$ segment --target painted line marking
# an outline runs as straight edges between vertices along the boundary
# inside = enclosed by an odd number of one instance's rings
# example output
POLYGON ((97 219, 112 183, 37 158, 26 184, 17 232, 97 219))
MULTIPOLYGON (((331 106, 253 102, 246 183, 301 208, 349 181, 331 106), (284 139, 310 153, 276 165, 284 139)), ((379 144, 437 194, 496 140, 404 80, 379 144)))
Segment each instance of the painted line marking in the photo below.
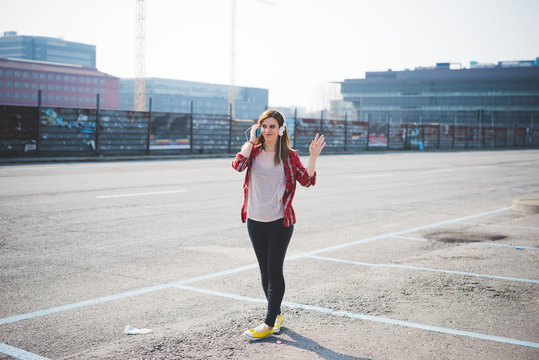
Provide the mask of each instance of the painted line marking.
POLYGON ((137 196, 156 195, 165 194, 186 192, 186 190, 174 190, 170 191, 150 192, 140 193, 122 194, 112 195, 98 196, 95 198, 100 199, 106 199, 110 198, 127 197, 137 196))
POLYGON ((0 343, 0 353, 7 355, 16 359, 27 360, 49 360, 49 359, 30 352, 8 345, 4 343, 0 343))
POLYGON ((486 278, 505 280, 512 281, 525 282, 539 284, 539 280, 517 278, 494 275, 467 272, 448 270, 409 265, 390 264, 386 264, 368 263, 334 258, 317 256, 310 256, 310 258, 329 261, 338 262, 357 265, 371 267, 380 267, 395 268, 417 270, 434 272, 447 273, 452 274, 486 278))
POLYGON ((402 239, 407 240, 419 241, 423 242, 427 242, 430 240, 423 238, 408 237, 404 236, 395 236, 394 238, 402 239))
POLYGON ((456 170, 455 168, 448 168, 446 169, 439 169, 429 170, 423 171, 423 173, 428 174, 433 173, 437 173, 452 172, 456 170))
MULTIPOLYGON (((23 320, 31 319, 56 313, 82 307, 94 305, 141 294, 166 289, 171 287, 214 278, 244 271, 258 268, 258 264, 257 263, 199 276, 183 280, 158 285, 113 295, 65 305, 57 307, 0 319, 0 325, 11 323, 23 320)), ((446 224, 500 212, 509 210, 512 207, 507 207, 449 220, 435 223, 393 233, 386 234, 333 246, 298 254, 285 258, 286 261, 302 258, 321 253, 335 250, 377 240, 396 236, 446 224)))
POLYGON ((397 174, 395 173, 382 173, 378 174, 362 175, 353 176, 354 179, 364 179, 380 177, 387 177, 394 176, 397 174))
MULTIPOLYGON (((338 316, 383 323, 436 332, 453 335, 463 336, 504 343, 535 348, 539 348, 539 343, 479 333, 452 329, 399 320, 377 316, 368 315, 359 313, 336 311, 334 309, 304 304, 288 301, 283 301, 281 305, 292 308, 315 311, 338 316)), ((252 298, 236 294, 205 289, 189 286, 177 286, 177 288, 238 300, 250 302, 267 303, 265 299, 252 298)))
MULTIPOLYGON (((479 245, 490 246, 506 247, 511 248, 528 249, 535 250, 539 250, 539 248, 530 246, 526 246, 514 245, 498 243, 486 242, 470 242, 469 244, 479 245)), ((394 238, 409 240, 427 242, 431 240, 423 238, 418 238, 402 236, 395 236, 394 238)))
POLYGON ((459 221, 459 223, 472 225, 481 226, 493 227, 508 228, 526 229, 535 230, 539 230, 539 227, 526 226, 510 225, 487 224, 477 223, 471 222, 459 221))

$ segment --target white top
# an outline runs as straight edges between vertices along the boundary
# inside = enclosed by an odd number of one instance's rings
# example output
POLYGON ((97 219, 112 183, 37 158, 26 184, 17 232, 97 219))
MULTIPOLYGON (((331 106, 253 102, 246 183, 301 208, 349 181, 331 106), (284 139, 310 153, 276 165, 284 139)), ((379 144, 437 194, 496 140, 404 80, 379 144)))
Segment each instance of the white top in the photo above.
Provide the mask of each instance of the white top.
POLYGON ((253 220, 261 222, 269 222, 284 218, 284 209, 283 198, 285 191, 286 182, 284 169, 281 163, 277 165, 274 164, 275 152, 271 152, 261 151, 254 160, 250 168, 250 179, 248 191, 247 212, 247 217, 253 220))

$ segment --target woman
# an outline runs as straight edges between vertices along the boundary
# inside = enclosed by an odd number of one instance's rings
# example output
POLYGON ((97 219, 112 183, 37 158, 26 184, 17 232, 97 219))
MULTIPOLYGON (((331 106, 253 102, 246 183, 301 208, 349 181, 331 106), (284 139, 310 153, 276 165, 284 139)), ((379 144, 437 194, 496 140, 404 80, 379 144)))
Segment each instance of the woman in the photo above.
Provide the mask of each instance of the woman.
POLYGON ((245 331, 243 335, 252 340, 260 340, 275 333, 279 333, 283 322, 280 309, 285 289, 283 273, 283 265, 286 252, 296 220, 292 204, 297 181, 303 186, 308 187, 316 183, 315 167, 317 158, 325 146, 324 137, 317 134, 309 147, 310 155, 307 170, 303 167, 296 152, 291 149, 288 134, 283 116, 277 110, 267 110, 260 117, 257 124, 251 127, 249 141, 245 143, 233 162, 232 167, 239 172, 247 170, 244 185, 244 202, 241 213, 242 222, 247 222, 248 231, 260 268, 262 284, 268 303, 265 321, 258 327, 245 331))

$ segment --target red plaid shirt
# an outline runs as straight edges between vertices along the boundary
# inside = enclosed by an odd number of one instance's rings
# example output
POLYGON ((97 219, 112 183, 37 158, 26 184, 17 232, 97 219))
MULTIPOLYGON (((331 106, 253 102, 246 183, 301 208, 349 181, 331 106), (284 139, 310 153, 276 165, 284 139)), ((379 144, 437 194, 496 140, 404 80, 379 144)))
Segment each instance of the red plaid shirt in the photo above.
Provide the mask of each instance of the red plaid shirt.
MULTIPOLYGON (((296 223, 295 213, 292 207, 292 202, 295 192, 297 180, 303 186, 308 187, 316 184, 316 171, 313 177, 309 177, 308 173, 301 163, 298 154, 294 151, 290 151, 289 158, 283 162, 286 179, 285 192, 283 197, 284 211, 284 226, 288 227, 296 223)), ((241 211, 241 219, 245 224, 247 216, 246 207, 248 196, 248 191, 250 172, 250 166, 255 157, 262 151, 261 145, 255 145, 252 150, 248 158, 238 153, 232 163, 232 167, 239 172, 247 170, 243 187, 244 193, 244 202, 241 211)))

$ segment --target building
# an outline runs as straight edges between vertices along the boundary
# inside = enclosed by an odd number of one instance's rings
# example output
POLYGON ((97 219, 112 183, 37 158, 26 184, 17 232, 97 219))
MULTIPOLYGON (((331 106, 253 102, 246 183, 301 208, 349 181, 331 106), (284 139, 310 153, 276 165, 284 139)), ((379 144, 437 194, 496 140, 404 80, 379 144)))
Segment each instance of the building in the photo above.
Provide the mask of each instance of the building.
POLYGON ((0 58, 0 105, 38 106, 38 91, 42 90, 42 106, 57 107, 90 108, 96 108, 96 94, 100 94, 100 109, 119 109, 119 78, 101 72, 94 68, 90 68, 77 65, 71 65, 25 60, 8 59, 0 58))
MULTIPOLYGON (((228 114, 228 85, 217 84, 158 78, 146 78, 146 110, 149 106, 149 98, 152 98, 152 111, 173 112, 191 112, 191 102, 193 102, 193 112, 207 114, 228 114)), ((267 89, 236 86, 235 102, 236 106, 235 113, 237 119, 257 119, 262 112, 267 108, 269 93, 267 89)), ((120 79, 120 108, 126 110, 134 110, 134 79, 120 79)))
POLYGON ((539 120, 539 58, 534 61, 504 61, 497 64, 480 64, 474 61, 468 69, 448 63, 438 63, 435 67, 401 71, 367 72, 364 79, 346 79, 341 84, 341 92, 345 101, 353 101, 358 117, 361 121, 378 122, 476 124, 493 125, 531 125, 539 120))
POLYGON ((15 32, 4 32, 4 36, 0 37, 0 58, 11 58, 61 63, 83 65, 81 66, 96 68, 96 46, 75 42, 71 42, 56 38, 36 36, 27 36, 19 35, 15 32))

